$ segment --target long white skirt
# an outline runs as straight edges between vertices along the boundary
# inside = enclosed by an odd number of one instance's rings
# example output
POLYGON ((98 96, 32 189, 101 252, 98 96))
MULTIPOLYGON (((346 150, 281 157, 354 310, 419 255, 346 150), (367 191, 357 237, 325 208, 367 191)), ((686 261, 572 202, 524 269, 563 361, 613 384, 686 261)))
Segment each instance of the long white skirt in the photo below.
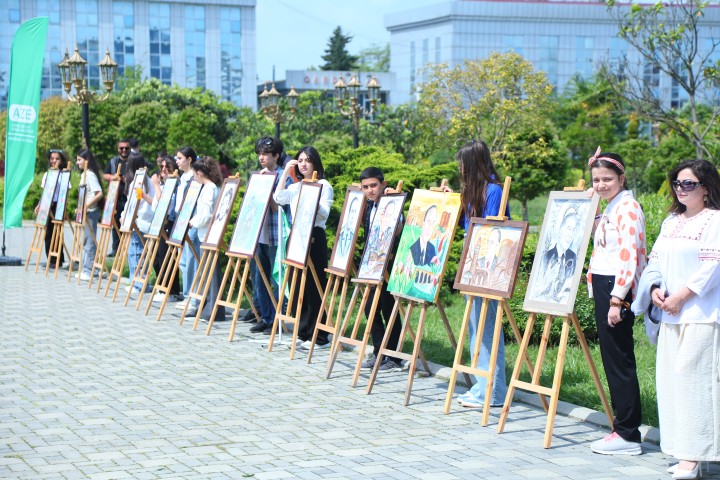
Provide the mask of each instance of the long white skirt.
POLYGON ((674 325, 661 323, 657 352, 656 373, 657 395, 662 451, 679 459, 693 461, 720 461, 720 324, 715 323, 674 325))

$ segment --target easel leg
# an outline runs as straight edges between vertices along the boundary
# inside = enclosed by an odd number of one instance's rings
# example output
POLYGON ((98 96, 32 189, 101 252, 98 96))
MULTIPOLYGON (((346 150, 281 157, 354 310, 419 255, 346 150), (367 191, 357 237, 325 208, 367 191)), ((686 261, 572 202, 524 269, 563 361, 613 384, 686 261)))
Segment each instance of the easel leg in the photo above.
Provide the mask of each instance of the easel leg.
MULTIPOLYGON (((375 318, 377 316, 377 311, 380 297, 382 293, 383 284, 375 286, 374 294, 370 311, 363 335, 363 338, 360 346, 351 384, 354 388, 356 386, 359 376, 363 360, 365 356, 365 351, 375 318)), ((367 299, 365 295, 359 309, 358 317, 356 321, 356 325, 359 325, 361 315, 363 314, 367 299)), ((380 360, 376 359, 376 365, 380 360)), ((366 289, 369 293, 370 288, 366 289)), ((382 319, 377 320, 382 321, 382 319)))
MULTIPOLYGON (((404 404, 406 407, 409 403, 417 363, 424 327, 427 311, 427 304, 423 304, 420 315, 416 337, 414 341, 412 357, 409 368, 404 404)), ((410 319, 405 320, 409 323, 410 319)))
MULTIPOLYGON (((369 379, 368 385, 366 389, 367 394, 371 393, 380 366, 382 362, 383 352, 386 349, 390 334, 398 315, 400 300, 396 298, 395 304, 392 311, 390 320, 388 322, 386 330, 376 361, 369 379)), ((405 321, 408 322, 411 316, 413 307, 413 302, 410 302, 408 306, 407 313, 405 321)), ((403 328, 398 347, 401 348, 405 337, 406 328, 403 328)), ((411 366, 410 373, 414 374, 411 366)))
POLYGON ((563 371, 565 360, 567 344, 570 327, 570 316, 566 316, 563 320, 563 324, 553 380, 551 397, 544 439, 544 448, 549 448, 551 445, 555 416, 559 399, 560 390, 562 382, 563 371))
POLYGON ((472 297, 467 297, 463 319, 459 335, 458 343, 456 344, 454 361, 445 402, 443 411, 446 415, 449 413, 458 373, 457 367, 462 364, 462 356, 466 334, 469 322, 469 318, 472 307, 472 297))
POLYGON ((536 313, 531 313, 528 318, 525 330, 515 364, 504 404, 501 413, 498 424, 497 432, 502 434, 512 402, 516 386, 516 384, 519 380, 520 373, 523 360, 526 356, 536 317, 536 313))
MULTIPOLYGON (((333 342, 331 348, 331 352, 329 356, 326 372, 326 379, 329 379, 331 375, 339 352, 342 347, 341 338, 345 336, 345 332, 350 318, 355 307, 359 290, 358 285, 355 285, 346 313, 342 321, 333 338, 333 342)), ((367 290, 366 288, 363 295, 365 297, 367 290)), ((338 312, 338 316, 342 313, 341 312, 338 312)))
POLYGON ((590 369, 593 380, 608 418, 609 423, 612 427, 614 420, 612 411, 593 360, 583 332, 578 319, 577 314, 573 311, 572 318, 572 322, 574 327, 584 355, 590 369))

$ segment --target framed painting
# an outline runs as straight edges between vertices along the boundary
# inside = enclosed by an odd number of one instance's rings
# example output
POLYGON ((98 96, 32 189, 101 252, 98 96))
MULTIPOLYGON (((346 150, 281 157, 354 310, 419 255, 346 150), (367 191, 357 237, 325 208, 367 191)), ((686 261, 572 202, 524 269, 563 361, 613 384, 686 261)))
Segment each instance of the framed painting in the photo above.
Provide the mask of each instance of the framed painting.
POLYGON ((49 169, 45 177, 45 181, 36 219, 34 224, 41 226, 46 226, 48 221, 51 206, 55 191, 56 191, 57 183, 60 171, 56 169, 49 169))
POLYGON ((344 276, 346 275, 351 263, 361 222, 362 222, 365 204, 364 194, 360 188, 351 186, 347 189, 339 224, 328 268, 344 276))
POLYGON ((175 193, 179 178, 177 177, 168 177, 162 187, 160 198, 155 209, 150 227, 148 231, 148 235, 155 236, 160 236, 171 204, 172 198, 175 193))
POLYGON ((551 192, 546 210, 523 305, 525 311, 557 315, 566 315, 572 313, 593 224, 594 217, 599 200, 599 195, 588 198, 586 192, 551 192))
POLYGON ((87 186, 85 185, 80 185, 78 188, 78 196, 76 212, 75 219, 75 223, 83 224, 85 211, 84 212, 85 205, 85 201, 87 186))
POLYGON ((265 219, 269 202, 277 177, 277 173, 253 173, 250 178, 242 202, 231 240, 227 252, 250 257, 254 256, 261 229, 265 219))
POLYGON ((130 232, 135 221, 140 200, 137 195, 138 190, 142 190, 144 186, 146 178, 146 171, 144 168, 136 171, 131 186, 128 193, 128 198, 121 221, 120 232, 130 232))
POLYGON ((70 170, 64 170, 59 173, 57 188, 58 196, 55 208, 54 216, 54 220, 59 221, 63 221, 65 217, 67 197, 70 187, 70 170))
POLYGON ((454 289, 466 292, 508 298, 512 296, 516 278, 528 229, 528 222, 510 221, 491 221, 483 218, 475 217, 470 220, 470 227, 464 244, 460 262, 454 285, 454 289))
POLYGON ((383 195, 371 214, 370 225, 370 231, 365 233, 366 243, 358 270, 358 279, 382 282, 386 269, 402 214, 406 195, 404 194, 383 195))
POLYGON ((388 284, 388 291, 395 294, 418 301, 435 302, 439 292, 450 247, 459 217, 461 202, 459 193, 447 193, 415 189, 400 241, 388 284))
POLYGON ((196 203, 202 188, 202 184, 193 180, 188 187, 182 204, 174 225, 167 243, 174 244, 179 246, 182 245, 188 228, 189 221, 195 208, 196 203))
POLYGON ((117 180, 112 180, 109 184, 102 217, 100 223, 105 226, 111 226, 118 198, 120 182, 117 180))
POLYGON ((204 246, 217 247, 220 243, 225 232, 239 188, 240 181, 238 177, 226 179, 221 189, 218 202, 215 208, 208 233, 202 244, 204 246))
POLYGON ((292 225, 286 253, 286 260, 291 263, 299 267, 305 267, 307 263, 307 259, 311 236, 319 203, 322 185, 318 183, 307 182, 303 182, 301 186, 294 218, 292 225))

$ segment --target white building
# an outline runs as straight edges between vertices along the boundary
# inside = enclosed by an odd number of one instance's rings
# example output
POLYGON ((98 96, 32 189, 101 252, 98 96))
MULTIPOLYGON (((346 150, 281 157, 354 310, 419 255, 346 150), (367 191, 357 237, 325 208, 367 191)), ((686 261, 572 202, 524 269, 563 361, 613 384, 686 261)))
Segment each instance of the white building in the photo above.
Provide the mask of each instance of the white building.
POLYGON ((17 28, 26 20, 39 16, 49 16, 49 21, 42 86, 42 98, 59 95, 63 92, 57 65, 67 49, 72 53, 76 44, 82 56, 89 64, 89 86, 98 88, 99 84, 99 72, 97 65, 107 49, 118 64, 120 74, 127 67, 141 67, 144 76, 157 78, 166 84, 176 84, 188 88, 198 87, 210 90, 236 105, 254 108, 256 103, 256 43, 255 0, 7 0, 0 0, 0 90, 6 103, 11 42, 17 28))
MULTIPOLYGON (((516 51, 533 64, 536 69, 544 71, 552 84, 561 92, 573 75, 590 76, 599 63, 606 60, 616 62, 626 57, 631 64, 639 59, 637 53, 629 50, 627 43, 617 37, 617 25, 606 9, 604 2, 576 0, 460 0, 385 15, 385 25, 391 34, 391 69, 397 76, 396 88, 392 95, 393 104, 413 100, 414 87, 423 80, 423 67, 429 63, 446 63, 452 66, 460 64, 466 59, 483 59, 493 52, 516 51)), ((683 91, 671 82, 670 78, 658 71, 647 70, 646 77, 665 104, 680 107, 685 100, 683 91)), ((720 38, 720 7, 715 2, 705 10, 700 48, 709 47, 711 37, 720 38)))

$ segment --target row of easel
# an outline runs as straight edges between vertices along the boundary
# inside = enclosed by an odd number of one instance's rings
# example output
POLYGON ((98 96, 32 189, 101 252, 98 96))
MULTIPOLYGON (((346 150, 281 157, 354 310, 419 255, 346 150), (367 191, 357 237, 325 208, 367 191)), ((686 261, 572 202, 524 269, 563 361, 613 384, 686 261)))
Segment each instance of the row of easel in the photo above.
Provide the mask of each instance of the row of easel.
MULTIPOLYGON (((434 303, 397 295, 375 365, 369 377, 365 392, 372 393, 384 355, 408 361, 408 369, 404 405, 409 405, 414 378, 420 363, 427 374, 430 369, 421 348, 428 308, 435 306, 446 330, 455 355, 443 412, 449 413, 458 374, 462 373, 468 386, 473 375, 487 379, 481 425, 488 426, 491 392, 503 322, 507 321, 520 348, 498 424, 498 434, 503 432, 516 389, 537 393, 547 416, 544 447, 550 448, 570 329, 575 331, 610 423, 612 419, 611 411, 577 317, 575 313, 561 317, 562 329, 552 386, 540 385, 540 374, 545 359, 550 329, 557 316, 546 315, 537 358, 533 364, 527 352, 539 312, 530 312, 525 331, 522 336, 505 298, 460 291, 467 298, 459 338, 455 338, 444 308, 439 300, 434 303), (498 302, 489 369, 484 371, 478 367, 480 344, 491 300, 498 302), (469 364, 463 361, 463 352, 473 300, 483 298, 476 341, 469 364), (388 348, 390 333, 397 321, 401 321, 401 334, 397 349, 388 348), (531 381, 519 380, 524 366, 530 371, 531 381), (415 331, 410 322, 416 309, 420 313, 415 331), (406 338, 412 345, 410 353, 402 350, 406 338)), ((248 284, 251 262, 255 259, 264 284, 277 311, 267 348, 271 353, 278 337, 292 327, 292 339, 289 346, 291 360, 295 358, 298 326, 305 283, 312 280, 323 293, 320 317, 325 313, 326 323, 317 322, 306 362, 311 363, 319 331, 333 335, 327 361, 326 379, 330 379, 342 347, 353 347, 357 355, 351 381, 353 388, 357 385, 375 314, 378 308, 383 281, 352 278, 357 273, 352 266, 343 272, 332 268, 325 269, 328 279, 324 290, 311 259, 302 265, 285 260, 278 298, 273 295, 269 275, 262 268, 253 248, 253 254, 226 252, 227 262, 217 299, 205 332, 210 335, 219 305, 232 310, 229 342, 234 339, 240 307, 246 299, 257 318, 261 318, 253 305, 251 290, 248 284), (369 302, 370 315, 361 332, 362 318, 369 302), (347 299, 351 283, 354 289, 347 299)), ((96 254, 88 287, 92 287, 97 272, 96 292, 100 292, 104 276, 108 277, 104 293, 106 298, 112 289, 112 302, 116 300, 132 235, 135 231, 143 241, 143 251, 136 271, 131 273, 131 285, 142 285, 134 307, 139 310, 161 240, 167 242, 168 248, 144 313, 148 315, 156 293, 166 294, 158 307, 156 319, 161 319, 185 247, 190 249, 200 263, 188 297, 198 300, 199 304, 192 328, 196 331, 208 294, 212 275, 226 246, 222 240, 217 246, 203 245, 197 253, 185 233, 181 242, 173 242, 162 229, 160 235, 143 235, 133 219, 130 228, 119 228, 114 219, 111 225, 99 225, 96 254), (112 265, 108 270, 106 256, 113 229, 119 230, 120 242, 112 265)), ((81 263, 84 223, 71 222, 73 237, 68 277, 71 281, 73 262, 81 263)), ((46 276, 52 259, 58 260, 63 246, 64 221, 53 220, 54 226, 46 276)), ((27 263, 35 252, 40 259, 45 231, 43 226, 37 224, 27 263)), ((505 212, 511 180, 508 176, 505 182, 500 212, 505 212)), ((189 300, 178 321, 183 324, 191 302, 189 300)), ((508 219, 502 215, 488 220, 501 222, 508 219)), ((133 291, 131 287, 125 298, 126 306, 133 291)), ((389 274, 385 268, 383 278, 386 282, 389 274)))

